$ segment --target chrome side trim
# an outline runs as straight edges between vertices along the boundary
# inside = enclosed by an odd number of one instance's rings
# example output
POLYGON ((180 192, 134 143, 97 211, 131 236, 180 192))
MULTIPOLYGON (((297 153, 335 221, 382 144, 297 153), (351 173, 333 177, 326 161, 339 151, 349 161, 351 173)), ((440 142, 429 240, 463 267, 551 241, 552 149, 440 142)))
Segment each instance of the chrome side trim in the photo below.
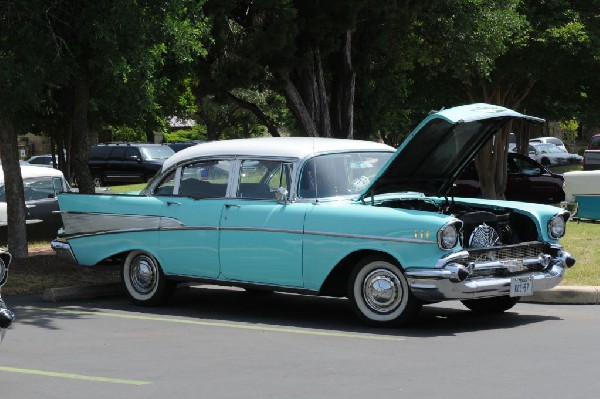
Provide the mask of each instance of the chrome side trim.
POLYGON ((69 212, 63 212, 62 217, 64 228, 64 235, 69 236, 97 234, 98 233, 123 232, 155 230, 162 228, 180 228, 186 225, 176 219, 157 216, 93 213, 69 212))
POLYGON ((375 240, 379 241, 398 242, 405 242, 419 244, 431 244, 436 245, 436 242, 422 239, 391 237, 377 236, 369 235, 349 234, 330 232, 306 231, 304 233, 308 235, 312 235, 332 237, 359 239, 375 240))
POLYGON ((260 228, 237 226, 230 227, 208 226, 188 226, 177 219, 159 216, 127 215, 96 213, 63 212, 64 237, 73 238, 85 237, 98 235, 150 231, 198 230, 249 231, 294 234, 369 240, 392 242, 406 242, 410 243, 436 245, 435 241, 431 241, 423 239, 378 236, 319 231, 309 231, 273 228, 260 228))

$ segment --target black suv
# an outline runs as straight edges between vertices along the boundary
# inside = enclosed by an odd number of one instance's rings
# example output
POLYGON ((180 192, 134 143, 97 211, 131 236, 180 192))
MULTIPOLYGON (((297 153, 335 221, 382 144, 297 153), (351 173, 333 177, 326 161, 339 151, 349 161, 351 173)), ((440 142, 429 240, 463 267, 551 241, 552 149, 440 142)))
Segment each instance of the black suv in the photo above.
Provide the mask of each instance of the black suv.
POLYGON ((96 185, 100 186, 108 184, 123 184, 145 182, 155 175, 158 170, 162 167, 164 160, 171 156, 174 152, 170 147, 160 144, 138 143, 112 143, 108 144, 99 144, 91 147, 88 164, 96 185))

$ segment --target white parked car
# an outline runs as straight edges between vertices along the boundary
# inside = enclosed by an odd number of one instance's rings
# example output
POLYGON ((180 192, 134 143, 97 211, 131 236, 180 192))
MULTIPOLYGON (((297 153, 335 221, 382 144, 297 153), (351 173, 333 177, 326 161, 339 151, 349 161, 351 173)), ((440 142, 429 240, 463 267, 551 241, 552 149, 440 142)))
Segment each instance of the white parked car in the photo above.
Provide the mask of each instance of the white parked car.
POLYGON ((561 140, 555 137, 537 137, 539 138, 534 138, 529 140, 530 145, 531 144, 553 144, 558 147, 561 151, 566 152, 564 153, 568 152, 565 145, 564 144, 561 140))
POLYGON ((569 210, 576 218, 595 220, 600 220, 600 170, 594 170, 590 171, 574 171, 563 173, 565 184, 564 188, 565 194, 565 201, 561 203, 561 207, 569 210))
MULTIPOLYGON (((21 172, 24 184, 25 203, 27 208, 27 228, 28 238, 49 238, 55 236, 58 230, 62 225, 62 220, 58 212, 57 194, 61 192, 70 192, 71 189, 62 172, 52 168, 27 165, 21 165, 21 172)), ((0 169, 0 237, 1 241, 5 241, 7 232, 7 210, 6 195, 3 172, 0 169)))
POLYGON ((560 148, 553 144, 549 143, 530 143, 528 147, 529 156, 533 159, 545 166, 557 166, 582 163, 583 157, 576 154, 572 154, 567 152, 563 152, 560 148))

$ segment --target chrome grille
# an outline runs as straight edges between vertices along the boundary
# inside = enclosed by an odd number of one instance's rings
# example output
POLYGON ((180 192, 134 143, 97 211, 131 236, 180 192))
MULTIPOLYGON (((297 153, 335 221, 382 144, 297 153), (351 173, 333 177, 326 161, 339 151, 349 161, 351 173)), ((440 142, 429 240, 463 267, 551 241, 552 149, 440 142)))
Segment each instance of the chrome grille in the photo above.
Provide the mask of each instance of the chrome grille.
POLYGON ((543 253, 548 253, 549 248, 547 244, 535 242, 534 242, 506 246, 492 247, 479 249, 468 249, 469 253, 468 263, 480 263, 494 261, 503 261, 517 259, 527 259, 536 258, 543 253))

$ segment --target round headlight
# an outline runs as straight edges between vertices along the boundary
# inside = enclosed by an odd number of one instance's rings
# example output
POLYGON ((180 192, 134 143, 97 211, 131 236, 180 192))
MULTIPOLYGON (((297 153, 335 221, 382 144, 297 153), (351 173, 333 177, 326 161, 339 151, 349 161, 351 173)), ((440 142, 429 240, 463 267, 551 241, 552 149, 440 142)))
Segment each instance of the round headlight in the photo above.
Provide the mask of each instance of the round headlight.
POLYGON ((563 237, 566 231, 566 224, 565 220, 562 215, 555 215, 548 223, 548 232, 551 237, 557 239, 563 237))
POLYGON ((458 242, 459 237, 458 230, 455 224, 451 223, 453 224, 448 224, 441 228, 438 234, 438 245, 443 249, 450 249, 454 247, 458 242))

